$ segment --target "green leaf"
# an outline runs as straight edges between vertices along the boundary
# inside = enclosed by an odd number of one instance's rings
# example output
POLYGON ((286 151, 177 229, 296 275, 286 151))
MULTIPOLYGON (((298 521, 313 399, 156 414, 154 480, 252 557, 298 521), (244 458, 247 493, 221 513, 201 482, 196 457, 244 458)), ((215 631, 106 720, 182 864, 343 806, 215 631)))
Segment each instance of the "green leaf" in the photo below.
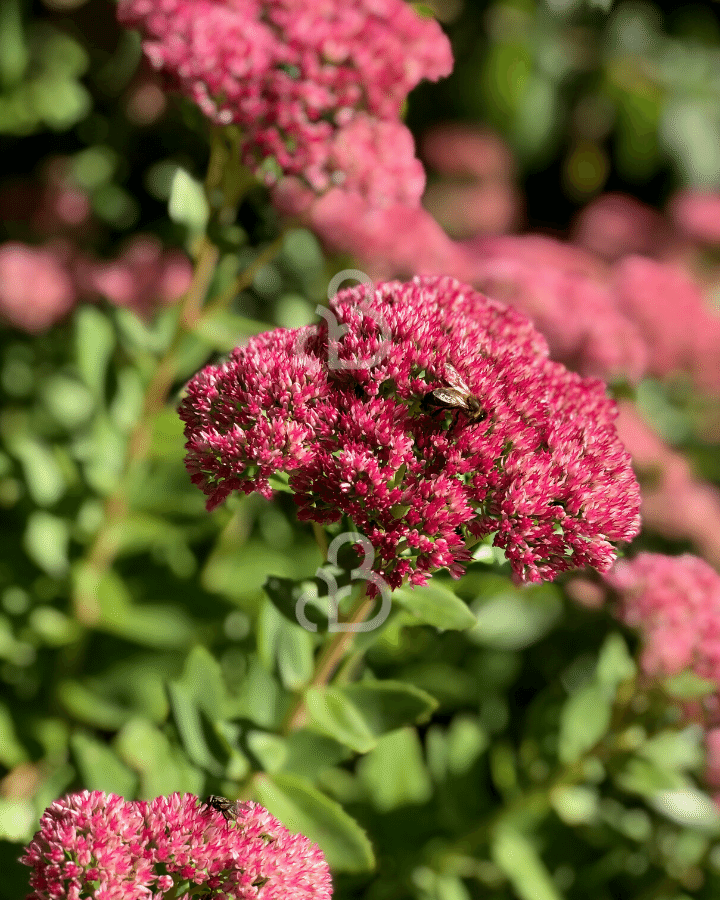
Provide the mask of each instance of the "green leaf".
POLYGON ((193 178, 185 169, 178 167, 172 181, 168 206, 168 212, 171 219, 176 222, 183 224, 192 232, 201 233, 205 230, 209 217, 209 209, 203 186, 200 182, 193 178))
POLYGON ((182 685, 192 699, 211 718, 218 719, 226 717, 228 701, 226 689, 220 665, 206 648, 201 646, 195 646, 188 655, 181 678, 175 683, 182 685))
POLYGON ((129 718, 126 710, 80 682, 68 679, 60 682, 57 688, 57 696, 62 706, 74 719, 103 730, 113 731, 120 727, 129 718))
POLYGON ((285 739, 277 735, 262 731, 250 730, 247 734, 247 746, 253 756, 258 760, 263 771, 273 773, 284 767, 288 757, 288 752, 285 739))
POLYGON ((271 549, 265 542, 250 540, 240 550, 236 546, 218 548, 210 557, 202 574, 202 582, 206 590, 233 598, 240 599, 255 595, 267 581, 267 572, 271 571, 287 578, 297 579, 305 577, 307 572, 311 577, 317 567, 317 547, 314 543, 298 541, 294 546, 292 553, 271 549))
POLYGON ((23 539, 23 543, 28 556, 42 569, 50 575, 57 577, 64 575, 69 569, 68 552, 70 536, 68 523, 63 519, 41 511, 36 511, 29 516, 23 539))
POLYGON ((560 720, 559 749, 559 759, 565 764, 576 762, 581 756, 592 748, 607 732, 610 725, 613 701, 606 688, 596 682, 592 681, 585 684, 569 697, 562 708, 560 720))
POLYGON ((319 845, 332 869, 337 872, 361 872, 374 869, 375 862, 371 844, 361 826, 345 812, 341 806, 321 793, 304 779, 285 773, 262 777, 256 780, 256 792, 259 802, 284 823, 291 831, 300 832, 319 845))
POLYGON ((28 758, 26 751, 18 739, 13 718, 6 704, 0 703, 0 762, 6 769, 11 769, 28 758))
POLYGON ((409 804, 419 804, 427 802, 432 794, 432 785, 423 757, 422 749, 416 730, 409 728, 404 728, 392 732, 381 737, 374 748, 359 762, 358 773, 376 809, 384 813, 409 804))
POLYGON ((489 746, 489 738, 487 732, 474 717, 466 714, 455 716, 447 732, 446 737, 447 766, 450 773, 457 776, 466 773, 478 758, 489 746))
POLYGON ((503 824, 493 836, 491 847, 493 860, 508 878, 520 900, 563 900, 560 895, 545 865, 532 844, 523 834, 503 824))
POLYGON ((34 804, 29 799, 12 799, 0 798, 0 840, 12 843, 27 843, 31 838, 37 827, 37 816, 34 804))
POLYGON ((696 700, 717 692, 717 684, 713 681, 703 678, 690 670, 686 670, 675 675, 667 677, 662 682, 664 688, 670 696, 683 700, 696 700))
POLYGON ((665 791, 684 790, 688 785, 687 779, 677 771, 667 769, 648 760, 636 757, 630 759, 619 773, 615 777, 616 784, 625 791, 638 794, 650 801, 657 795, 665 791))
POLYGON ((217 733, 213 735, 199 706, 186 686, 176 682, 171 682, 167 685, 173 719, 177 728, 181 743, 191 761, 217 778, 223 774, 229 753, 229 746, 221 749, 223 759, 221 763, 216 754, 218 739, 217 733), (212 750, 210 746, 211 741, 215 745, 212 750))
POLYGON ((567 824, 572 827, 593 822, 597 816, 599 805, 599 796, 597 790, 581 785, 566 785, 555 788, 550 794, 550 801, 558 816, 567 824))
POLYGON ((428 693, 407 683, 387 680, 348 684, 338 689, 353 705, 361 714, 372 733, 378 736, 407 724, 427 721, 438 706, 438 702, 428 693))
POLYGON ((682 771, 699 767, 703 761, 702 732, 698 726, 690 726, 680 731, 668 730, 659 733, 648 739, 642 741, 637 748, 636 753, 658 766, 669 770, 682 771))
POLYGON ((381 735, 407 724, 428 719, 437 706, 437 702, 428 694, 420 689, 406 683, 387 681, 353 683, 342 687, 312 688, 306 694, 306 706, 309 726, 360 753, 365 753, 374 747, 381 735))
MULTIPOLYGON (((311 591, 315 586, 315 582, 310 580, 298 581, 288 578, 270 575, 263 585, 263 589, 274 606, 288 621, 297 625, 298 621, 296 609, 298 600, 305 594, 309 596, 311 591)), ((303 610, 307 619, 318 628, 319 632, 327 631, 328 620, 327 605, 327 600, 321 600, 317 604, 311 600, 304 605, 303 610), (324 602, 325 606, 324 611, 319 604, 324 602)))
POLYGON ((115 333, 111 322, 101 311, 94 307, 85 304, 78 309, 75 316, 75 352, 78 370, 83 380, 95 398, 102 399, 105 394, 105 384, 108 366, 115 347, 115 333))
POLYGON ((604 642, 599 655, 596 672, 597 681, 614 693, 621 683, 635 676, 637 668, 628 650, 625 640, 617 632, 608 636, 604 642))
POLYGON ((277 667, 283 685, 290 690, 295 691, 299 690, 309 682, 312 676, 314 661, 313 653, 314 647, 312 635, 296 623, 292 625, 267 598, 262 605, 258 625, 258 652, 261 659, 270 672, 277 667))
POLYGON ((693 787, 686 787, 679 789, 658 792, 649 798, 651 805, 660 813, 685 828, 716 834, 720 833, 720 814, 714 802, 707 795, 693 787))
POLYGON ((432 581, 429 585, 412 588, 404 587, 396 589, 391 597, 421 621, 442 630, 465 630, 473 627, 476 622, 475 616, 463 601, 447 588, 432 581))
POLYGON ((92 414, 94 405, 94 399, 93 395, 86 385, 74 378, 70 378, 59 374, 55 374, 46 380, 42 387, 42 392, 44 403, 55 419, 68 430, 74 430, 87 421, 92 414))
POLYGON ((291 733, 286 739, 287 758, 283 768, 287 771, 303 777, 316 779, 320 773, 350 758, 351 752, 348 748, 333 739, 306 728, 302 728, 291 733))
MULTIPOLYGON (((171 744, 164 732, 144 719, 137 718, 128 722, 119 733, 116 742, 119 757, 130 767, 141 775, 141 795, 150 797, 170 794, 175 791, 200 794, 204 788, 205 774, 200 769, 193 766, 178 747, 171 744)), ((249 771, 249 764, 246 769, 242 777, 249 771)))
POLYGON ((184 611, 177 606, 148 604, 134 604, 125 582, 113 571, 104 572, 100 578, 87 568, 78 566, 74 571, 77 593, 90 599, 97 605, 99 614, 98 628, 106 632, 141 645, 157 648, 170 648, 186 646, 194 637, 194 628, 184 611))
POLYGON ((228 310, 222 310, 214 313, 210 318, 204 319, 194 332, 194 336, 202 342, 204 348, 209 347, 223 353, 229 352, 240 343, 243 337, 264 333, 272 330, 273 326, 263 322, 240 316, 228 310))
POLYGON ((305 701, 309 725, 356 751, 363 754, 376 745, 376 737, 360 712, 338 688, 312 688, 305 693, 305 701))
POLYGON ((71 735, 70 744, 71 750, 82 779, 83 786, 89 790, 96 790, 115 793, 124 796, 133 796, 137 786, 137 777, 107 745, 79 732, 71 735))
POLYGON ((506 649, 521 649, 535 643, 548 632, 561 615, 562 603, 558 589, 550 585, 532 586, 516 588, 501 576, 487 575, 479 582, 483 593, 472 606, 478 622, 467 637, 482 645, 506 649))
POLYGON ((52 506, 63 496, 66 490, 66 482, 55 454, 51 448, 38 440, 27 435, 21 435, 9 442, 11 450, 20 461, 23 469, 29 492, 35 502, 40 506, 52 506))
POLYGON ((153 421, 150 454, 151 458, 176 461, 182 460, 185 455, 183 430, 184 424, 177 414, 176 409, 168 408, 159 413, 153 421))

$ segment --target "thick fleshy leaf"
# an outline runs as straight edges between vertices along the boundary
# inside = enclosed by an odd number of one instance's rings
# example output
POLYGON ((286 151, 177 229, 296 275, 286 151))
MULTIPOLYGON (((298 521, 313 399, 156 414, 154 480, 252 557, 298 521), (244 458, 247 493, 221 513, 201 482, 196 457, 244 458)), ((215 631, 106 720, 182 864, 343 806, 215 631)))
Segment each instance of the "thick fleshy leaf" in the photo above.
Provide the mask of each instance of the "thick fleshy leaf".
POLYGON ((379 739, 376 746, 361 761, 358 771, 373 804, 381 812, 387 812, 406 805, 423 803, 429 800, 432 793, 432 788, 428 771, 423 758, 422 748, 416 730, 409 728, 402 728, 385 735, 379 739))
POLYGON ((262 776, 255 781, 255 789, 258 799, 271 813, 279 818, 291 831, 300 832, 319 845, 323 851, 331 868, 338 872, 359 872, 373 870, 375 863, 374 856, 369 839, 358 823, 345 812, 339 804, 324 795, 304 779, 285 773, 278 773, 271 776, 262 776))
POLYGON ((411 723, 427 721, 439 704, 429 693, 407 683, 385 680, 354 683, 338 688, 360 712, 373 734, 380 735, 411 723))
POLYGON ((518 588, 502 577, 488 574, 479 581, 482 592, 472 607, 477 619, 477 624, 468 635, 470 639, 482 645, 506 649, 521 649, 534 643, 548 632, 561 614, 562 604, 559 592, 553 585, 530 586, 518 588))
POLYGON ((507 826, 501 826, 494 835, 491 847, 494 861, 505 874, 521 900, 563 900, 560 895, 545 865, 530 840, 520 832, 507 826))
POLYGON ((70 744, 74 761, 81 775, 83 784, 88 789, 116 793, 124 796, 133 794, 136 790, 137 780, 135 773, 130 770, 106 744, 81 733, 76 733, 71 737, 70 744))
POLYGON ((473 627, 476 622, 475 616, 463 601, 446 587, 432 582, 428 585, 412 588, 404 587, 396 589, 391 597, 421 621, 442 630, 465 630, 473 627))
POLYGON ((563 763, 568 764, 576 761, 596 744, 607 732, 610 724, 613 698, 604 687, 591 680, 570 696, 563 707, 561 714, 559 742, 559 758, 563 763))
POLYGON ((305 702, 310 726, 358 752, 365 753, 375 746, 376 738, 362 714, 346 697, 339 688, 312 688, 305 694, 305 702))
POLYGON ((374 747, 379 737, 404 725, 428 719, 438 704, 429 694, 411 685, 399 682, 365 682, 330 688, 313 688, 306 693, 306 704, 309 720, 308 725, 360 753, 365 753, 374 747))

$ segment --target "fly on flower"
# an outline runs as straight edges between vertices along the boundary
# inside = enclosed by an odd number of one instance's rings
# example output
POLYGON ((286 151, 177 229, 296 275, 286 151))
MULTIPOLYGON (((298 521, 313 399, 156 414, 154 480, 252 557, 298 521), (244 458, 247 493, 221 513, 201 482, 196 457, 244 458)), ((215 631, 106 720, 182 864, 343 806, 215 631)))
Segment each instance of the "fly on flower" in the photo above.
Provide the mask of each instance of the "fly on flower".
POLYGON ((446 410, 459 410, 465 412, 471 421, 476 422, 481 421, 488 416, 477 398, 471 392, 469 388, 455 368, 446 363, 445 369, 448 386, 433 389, 424 395, 421 404, 421 408, 426 411, 439 409, 446 410))
POLYGON ((237 819, 239 812, 239 801, 232 801, 221 796, 211 795, 204 801, 203 806, 211 808, 221 813, 226 822, 237 819))

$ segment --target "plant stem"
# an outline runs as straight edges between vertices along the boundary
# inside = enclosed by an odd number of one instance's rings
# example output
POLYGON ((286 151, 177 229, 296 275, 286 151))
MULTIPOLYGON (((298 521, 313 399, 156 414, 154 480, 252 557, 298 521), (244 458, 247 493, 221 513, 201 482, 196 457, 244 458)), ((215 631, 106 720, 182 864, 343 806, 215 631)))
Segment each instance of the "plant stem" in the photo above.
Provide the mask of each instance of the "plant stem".
MULTIPOLYGON (((337 667, 342 660, 355 635, 355 631, 343 631, 335 634, 322 650, 317 660, 313 676, 306 690, 310 688, 325 685, 329 682, 337 667)), ((304 692, 296 698, 281 727, 282 734, 288 734, 304 726, 306 715, 304 692)), ((356 625, 365 622, 377 599, 368 597, 364 589, 347 620, 347 624, 356 625)))
POLYGON ((86 558, 88 577, 77 590, 74 599, 75 617, 85 625, 96 624, 100 613, 98 601, 94 588, 102 576, 111 566, 118 548, 119 535, 117 526, 126 518, 129 510, 128 493, 138 465, 146 458, 149 448, 154 420, 164 407, 177 372, 177 354, 182 338, 195 327, 217 263, 218 249, 204 236, 198 251, 192 282, 182 301, 177 329, 171 344, 158 362, 155 372, 145 392, 141 414, 131 433, 126 450, 123 472, 115 488, 105 501, 103 521, 86 558))
POLYGON ((287 231, 287 227, 272 243, 267 246, 247 268, 243 270, 225 291, 207 305, 198 320, 202 321, 210 318, 216 313, 227 306, 232 299, 243 290, 251 285, 257 273, 261 269, 276 256, 282 246, 287 231))
MULTIPOLYGON (((251 284, 258 270, 268 263, 281 249, 286 229, 217 297, 206 302, 219 257, 219 250, 205 233, 199 241, 191 283, 181 303, 175 334, 167 350, 159 360, 145 392, 141 414, 129 437, 122 473, 114 490, 105 500, 102 523, 88 552, 74 591, 73 600, 74 615, 83 625, 94 626, 99 620, 101 612, 98 597, 98 587, 103 576, 111 567, 119 549, 121 525, 128 516, 130 490, 140 465, 147 457, 151 441, 153 425, 165 406, 178 372, 178 356, 184 338, 219 311, 227 306, 238 293, 251 284)), ((227 135, 218 129, 213 134, 205 186, 214 221, 221 221, 232 213, 244 192, 254 181, 251 177, 240 181, 240 189, 222 191, 224 176, 230 157, 237 149, 227 145, 227 135)))

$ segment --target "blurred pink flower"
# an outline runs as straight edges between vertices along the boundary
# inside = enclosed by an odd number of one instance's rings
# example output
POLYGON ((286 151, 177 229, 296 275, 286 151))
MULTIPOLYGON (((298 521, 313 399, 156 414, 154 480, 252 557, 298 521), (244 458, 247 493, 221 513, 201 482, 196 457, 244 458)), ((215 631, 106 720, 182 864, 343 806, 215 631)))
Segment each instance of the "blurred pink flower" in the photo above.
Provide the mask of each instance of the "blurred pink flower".
POLYGON ((641 485, 643 527, 673 540, 691 541, 700 553, 716 566, 720 566, 720 491, 695 477, 686 458, 666 445, 641 417, 633 404, 622 400, 618 405, 619 409, 617 428, 620 437, 632 456, 633 466, 641 485))
POLYGON ((521 196, 514 183, 514 162, 510 151, 501 139, 491 132, 469 126, 447 124, 438 126, 425 134, 421 144, 422 154, 431 169, 435 170, 439 176, 430 181, 423 198, 423 204, 449 234, 456 238, 468 238, 476 235, 499 234, 509 230, 519 222, 522 204, 521 196))
MULTIPOLYGON (((145 52, 155 68, 164 73, 170 85, 193 99, 214 123, 239 125, 244 138, 244 162, 273 184, 280 173, 299 176, 314 190, 323 191, 342 181, 349 186, 360 168, 365 183, 372 164, 380 169, 395 151, 379 137, 369 138, 369 134, 390 122, 398 129, 401 107, 408 93, 424 78, 435 80, 450 73, 453 60, 448 40, 435 20, 420 17, 405 0, 359 0, 353 4, 332 0, 303 4, 288 0, 191 0, 120 0, 118 12, 121 23, 143 31, 145 52), (354 145, 362 119, 365 132, 355 153, 354 145), (382 152, 366 157, 370 147, 382 144, 382 152)), ((418 189, 412 184, 395 186, 391 197, 402 197, 418 189)))
POLYGON ((270 477, 288 472, 301 519, 327 524, 347 515, 375 547, 375 570, 394 588, 406 578, 422 585, 432 571, 444 566, 459 577, 470 557, 467 544, 489 535, 503 548, 517 577, 529 581, 551 579, 563 571, 588 565, 606 571, 615 555, 611 541, 631 540, 639 529, 639 495, 626 452, 618 440, 613 422, 617 411, 599 382, 581 378, 548 359, 546 342, 522 315, 448 278, 417 278, 410 283, 383 283, 367 298, 363 287, 339 292, 330 308, 344 335, 336 341, 324 325, 261 334, 233 352, 228 362, 202 370, 190 383, 179 413, 186 424, 187 468, 213 508, 235 490, 271 495, 270 477), (481 415, 426 409, 426 394, 454 383, 456 369, 479 404, 481 415))
POLYGON ((512 179, 515 175, 515 163, 510 149, 500 136, 488 130, 460 123, 445 123, 434 127, 424 134, 421 143, 421 155, 431 169, 446 175, 473 176, 478 180, 493 179, 512 179))
POLYGON ((689 554, 673 557, 652 553, 642 553, 630 561, 620 560, 605 579, 620 595, 619 617, 627 624, 639 629, 643 636, 642 666, 649 675, 663 677, 690 669, 700 677, 716 682, 720 691, 720 575, 706 562, 689 554))
POLYGON ((671 199, 669 206, 669 213, 676 226, 685 237, 700 244, 715 245, 720 244, 720 193, 687 189, 679 192, 671 199))
MULTIPOLYGON (((374 206, 358 193, 349 193, 341 188, 335 188, 310 203, 302 214, 302 219, 314 232, 329 251, 337 253, 350 253, 365 272, 375 279, 453 272, 463 268, 464 254, 424 208, 398 204, 382 207, 374 206)), ((274 191, 276 205, 288 207, 288 183, 274 191)))
POLYGON ((629 253, 658 257, 663 254, 671 239, 671 228, 661 213, 631 196, 617 193, 608 193, 597 197, 581 210, 573 225, 572 242, 612 263, 629 253))
POLYGON ((115 260, 107 261, 84 260, 78 267, 78 279, 84 294, 91 296, 100 295, 116 306, 129 308, 145 319, 159 306, 169 305, 177 301, 185 292, 189 286, 192 275, 192 264, 182 252, 174 250, 165 250, 158 239, 149 235, 137 235, 128 243, 115 260))
POLYGON ((493 180, 465 183, 441 180, 429 184, 423 196, 423 205, 442 226, 446 232, 456 238, 468 238, 478 235, 501 234, 512 229, 520 218, 521 200, 518 192, 510 182, 493 180))
POLYGON ((288 832, 281 823, 256 803, 236 804, 237 815, 226 821, 220 813, 190 794, 175 794, 150 801, 126 801, 117 795, 86 791, 57 800, 43 813, 39 829, 20 861, 32 868, 30 900, 76 899, 92 896, 102 900, 147 900, 152 897, 196 895, 194 888, 201 888, 204 896, 242 900, 328 900, 333 894, 329 870, 321 851, 304 836, 288 832))
POLYGON ((621 378, 636 382, 646 373, 648 352, 645 340, 633 321, 619 310, 612 292, 606 282, 605 268, 595 258, 576 247, 537 234, 488 238, 465 243, 468 253, 468 267, 464 272, 465 277, 480 290, 513 306, 528 316, 547 339, 552 357, 582 374, 609 380, 621 378))
POLYGON ((59 156, 48 159, 41 175, 35 179, 22 179, 4 183, 0 188, 0 218, 4 224, 29 228, 32 233, 45 236, 50 235, 80 234, 90 226, 92 215, 90 199, 86 191, 79 186, 71 175, 69 158, 59 156))
POLYGON ((647 372, 660 377, 678 371, 690 372, 703 369, 706 355, 711 352, 714 341, 716 357, 720 355, 720 316, 712 314, 699 286, 684 269, 674 263, 662 262, 638 256, 627 256, 614 266, 610 278, 617 305, 621 313, 633 321, 640 332, 648 349, 647 372), (705 353, 698 352, 704 347, 705 353))
POLYGON ((35 247, 15 242, 8 242, 0 245, 0 317, 15 327, 33 334, 43 332, 66 315, 76 303, 78 296, 70 271, 70 250, 63 244, 49 244, 44 247, 35 247))

